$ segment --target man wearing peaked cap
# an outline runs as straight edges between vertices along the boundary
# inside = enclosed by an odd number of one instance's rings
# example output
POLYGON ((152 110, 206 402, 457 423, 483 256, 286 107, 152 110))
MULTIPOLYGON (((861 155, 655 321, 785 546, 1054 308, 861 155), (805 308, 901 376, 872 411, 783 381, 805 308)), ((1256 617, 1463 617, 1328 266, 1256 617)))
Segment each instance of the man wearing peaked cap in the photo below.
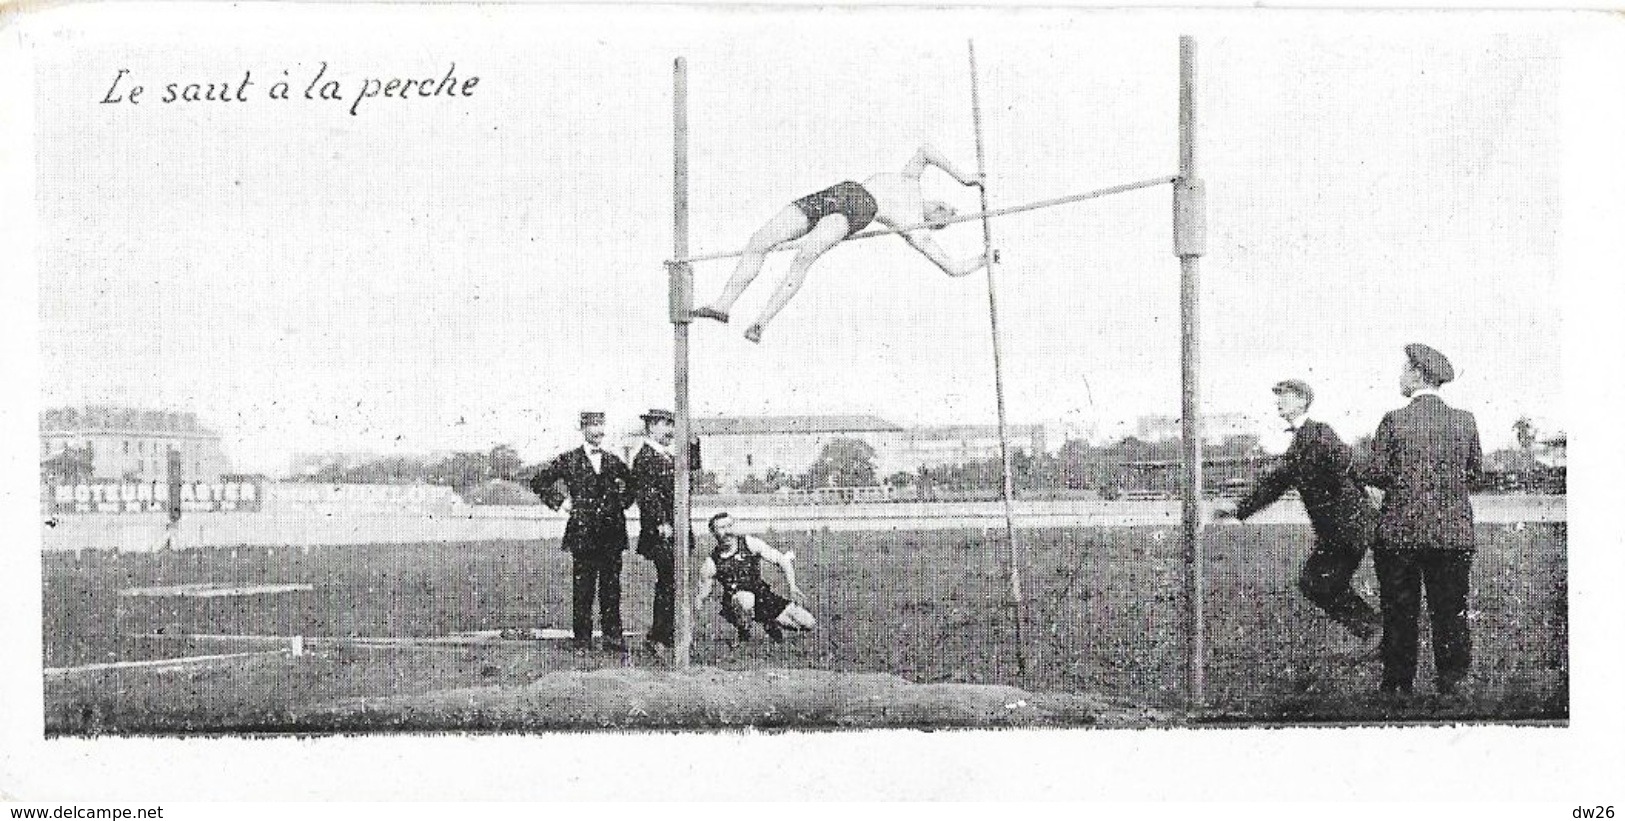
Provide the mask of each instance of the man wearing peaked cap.
MULTIPOLYGON (((659 647, 672 648, 675 642, 675 610, 676 596, 674 538, 675 501, 675 460, 672 448, 675 435, 675 415, 667 409, 652 409, 640 417, 645 424, 645 439, 633 461, 632 469, 639 508, 640 528, 636 552, 655 564, 656 576, 652 623, 645 639, 645 647, 658 653, 659 647)), ((689 446, 689 464, 691 476, 701 470, 697 441, 689 446)), ((695 544, 691 528, 689 544, 695 544)))
POLYGON ((571 504, 562 547, 572 556, 572 643, 578 650, 591 648, 593 602, 597 597, 604 649, 626 651, 620 613, 622 554, 628 547, 625 511, 635 499, 633 477, 623 461, 603 448, 605 413, 590 410, 579 415, 584 444, 555 457, 531 479, 531 489, 556 511, 562 504, 553 487, 562 480, 567 489, 571 504))
POLYGON ((1452 696, 1469 671, 1472 639, 1467 615, 1471 563, 1475 551, 1474 516, 1469 494, 1482 480, 1482 457, 1475 416, 1445 404, 1437 388, 1455 378, 1454 368, 1443 354, 1426 345, 1406 345, 1406 361, 1400 376, 1400 390, 1410 403, 1385 415, 1373 437, 1371 458, 1358 470, 1362 481, 1385 491, 1377 528, 1374 557, 1383 613, 1382 693, 1402 698, 1411 692, 1417 662, 1420 598, 1425 589, 1430 618, 1437 691, 1452 696))
POLYGON ((1377 632, 1377 613, 1352 587, 1351 582, 1371 544, 1376 518, 1376 508, 1352 476, 1353 454, 1328 424, 1310 419, 1307 411, 1315 396, 1311 387, 1300 379, 1286 379, 1273 385, 1279 415, 1287 422, 1294 438, 1278 465, 1257 479, 1252 490, 1231 509, 1217 509, 1216 517, 1245 519, 1278 500, 1288 489, 1297 489, 1311 522, 1315 540, 1297 580, 1301 593, 1362 643, 1361 653, 1369 653, 1377 632))
POLYGON ((673 544, 675 481, 674 460, 671 448, 675 433, 675 416, 668 409, 652 409, 641 417, 645 426, 645 438, 633 462, 632 468, 639 510, 640 523, 637 553, 655 564, 656 576, 652 622, 645 639, 646 646, 653 650, 655 645, 671 647, 674 643, 675 597, 675 574, 673 544))

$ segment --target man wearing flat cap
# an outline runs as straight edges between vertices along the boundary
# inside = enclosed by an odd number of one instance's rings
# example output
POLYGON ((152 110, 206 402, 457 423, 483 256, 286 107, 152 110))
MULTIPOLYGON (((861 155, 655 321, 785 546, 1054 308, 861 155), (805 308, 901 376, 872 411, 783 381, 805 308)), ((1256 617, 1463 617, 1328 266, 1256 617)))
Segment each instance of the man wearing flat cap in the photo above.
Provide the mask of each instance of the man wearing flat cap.
POLYGON ((1231 509, 1215 510, 1217 517, 1244 520, 1278 500, 1288 489, 1296 489, 1310 518, 1315 542, 1298 576, 1298 587, 1302 594, 1361 642, 1365 653, 1377 635, 1378 613, 1351 587, 1351 581, 1371 545, 1377 510, 1353 476, 1353 453, 1328 424, 1310 419, 1307 411, 1315 396, 1310 386, 1301 380, 1287 379, 1273 385, 1279 415, 1289 424, 1293 440, 1278 465, 1257 479, 1252 490, 1231 509))
POLYGON ((1467 613, 1470 570, 1475 549, 1473 509, 1469 497, 1470 487, 1482 481, 1482 457, 1475 417, 1471 413, 1448 406, 1437 393, 1440 386, 1454 379, 1454 370, 1446 356, 1423 344, 1408 345, 1399 385, 1410 404, 1384 415, 1373 440, 1370 461, 1358 468, 1362 481, 1385 491, 1377 528, 1374 556, 1383 616, 1381 693, 1396 697, 1410 694, 1417 664, 1420 597, 1425 588, 1431 626, 1437 689, 1441 695, 1453 695, 1470 667, 1471 643, 1467 613))
POLYGON ((563 504, 552 487, 562 480, 568 490, 570 509, 562 546, 572 556, 572 646, 578 649, 591 649, 593 604, 596 593, 604 650, 626 651, 620 612, 622 553, 629 548, 625 512, 635 499, 633 477, 622 459, 603 449, 605 415, 600 412, 583 412, 580 417, 584 446, 564 452, 545 465, 531 480, 531 489, 554 511, 563 504))

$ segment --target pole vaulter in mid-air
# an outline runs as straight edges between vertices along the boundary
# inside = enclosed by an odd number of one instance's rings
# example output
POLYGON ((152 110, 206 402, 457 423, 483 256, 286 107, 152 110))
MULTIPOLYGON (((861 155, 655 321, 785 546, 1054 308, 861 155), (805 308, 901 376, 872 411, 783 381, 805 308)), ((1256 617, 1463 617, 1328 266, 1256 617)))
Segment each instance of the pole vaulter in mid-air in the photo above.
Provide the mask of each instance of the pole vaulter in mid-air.
MULTIPOLYGON (((691 255, 689 249, 688 123, 686 59, 674 60, 673 258, 665 262, 670 285, 669 307, 674 336, 674 392, 679 442, 691 437, 689 382, 689 326, 696 317, 728 322, 730 309, 759 273, 768 253, 795 248, 798 255, 759 319, 746 330, 747 340, 759 342, 765 327, 799 290, 812 263, 843 241, 897 233, 950 276, 964 276, 986 267, 1004 479, 1003 489, 1018 667, 1025 673, 1021 585, 1013 506, 1014 482, 1004 402, 994 270, 998 261, 987 222, 992 218, 1168 184, 1173 185, 1173 249, 1181 264, 1181 353, 1184 525, 1186 578, 1187 700, 1195 710, 1204 701, 1205 673, 1202 444, 1199 387, 1199 261, 1206 248, 1205 189, 1196 171, 1196 45, 1193 37, 1179 37, 1179 173, 998 209, 988 207, 974 44, 969 48, 973 118, 977 134, 978 172, 968 176, 930 146, 922 147, 900 172, 877 174, 860 183, 846 181, 791 203, 755 232, 744 250, 691 255), (961 216, 944 203, 923 201, 919 186, 925 167, 934 165, 962 184, 981 188, 981 211, 961 216), (983 222, 984 253, 957 263, 924 231, 973 220, 983 222), (739 257, 734 273, 715 302, 693 307, 693 263, 739 257), (863 230, 876 221, 883 227, 863 230)), ((675 453, 675 522, 691 521, 691 492, 687 448, 675 453)), ((691 607, 678 607, 673 661, 679 668, 688 666, 693 620, 691 607)), ((688 528, 675 529, 675 574, 681 590, 689 583, 688 528)))
POLYGON ((751 342, 759 342, 767 324, 788 304, 805 282, 810 267, 824 254, 876 221, 895 232, 950 277, 963 277, 987 265, 986 254, 956 261, 924 231, 943 228, 958 213, 950 204, 922 200, 920 179, 927 166, 935 166, 965 186, 981 186, 981 178, 964 173, 936 149, 927 144, 919 149, 900 171, 873 174, 861 183, 845 181, 801 198, 782 209, 749 238, 733 274, 716 300, 693 311, 693 316, 729 322, 731 307, 759 274, 768 254, 781 243, 801 240, 794 260, 758 319, 744 333, 751 342))

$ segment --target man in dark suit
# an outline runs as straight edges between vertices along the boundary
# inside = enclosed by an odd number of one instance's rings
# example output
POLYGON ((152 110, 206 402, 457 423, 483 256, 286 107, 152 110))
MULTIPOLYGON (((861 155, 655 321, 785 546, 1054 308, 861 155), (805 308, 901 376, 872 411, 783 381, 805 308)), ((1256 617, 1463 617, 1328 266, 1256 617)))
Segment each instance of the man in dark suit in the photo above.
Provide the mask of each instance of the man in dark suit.
POLYGON ((1374 555, 1383 612, 1382 693, 1400 697, 1411 692, 1417 662, 1420 595, 1425 588, 1431 622, 1437 689, 1443 695, 1453 694, 1469 669, 1471 652, 1467 602, 1471 564, 1475 548, 1473 509, 1469 497, 1470 486, 1482 481, 1481 449, 1474 415, 1447 405, 1436 391, 1455 377, 1452 365, 1444 355, 1425 345, 1409 344, 1399 386, 1411 403, 1384 416, 1374 436, 1370 461, 1360 467, 1361 479, 1385 492, 1378 523, 1374 555))
POLYGON ((654 598, 652 625, 645 640, 652 651, 655 644, 670 648, 674 643, 675 590, 673 543, 675 481, 674 460, 671 447, 675 434, 675 417, 669 410, 653 409, 641 417, 645 426, 645 440, 634 458, 632 467, 639 509, 640 528, 637 553, 655 564, 657 577, 654 598))
POLYGON ((620 613, 620 576, 623 552, 629 548, 625 512, 634 500, 632 475, 623 461, 601 447, 605 432, 605 415, 600 412, 583 412, 580 418, 584 445, 557 456, 533 476, 530 488, 554 511, 563 504, 553 486, 562 479, 568 491, 571 505, 562 547, 572 555, 572 646, 578 649, 591 649, 593 600, 597 595, 604 650, 626 651, 620 613))
POLYGON ((1377 511, 1361 487, 1354 481, 1352 452, 1328 424, 1309 419, 1307 413, 1314 396, 1311 386, 1300 380, 1291 379, 1278 382, 1272 389, 1276 396, 1278 413, 1289 423, 1293 438, 1279 465, 1260 477, 1251 491, 1231 509, 1217 509, 1216 516, 1244 520, 1273 503, 1288 490, 1296 488, 1309 515, 1315 541, 1299 575, 1298 588, 1308 599, 1363 643, 1374 639, 1378 621, 1376 611, 1351 587, 1351 581, 1372 542, 1377 511))

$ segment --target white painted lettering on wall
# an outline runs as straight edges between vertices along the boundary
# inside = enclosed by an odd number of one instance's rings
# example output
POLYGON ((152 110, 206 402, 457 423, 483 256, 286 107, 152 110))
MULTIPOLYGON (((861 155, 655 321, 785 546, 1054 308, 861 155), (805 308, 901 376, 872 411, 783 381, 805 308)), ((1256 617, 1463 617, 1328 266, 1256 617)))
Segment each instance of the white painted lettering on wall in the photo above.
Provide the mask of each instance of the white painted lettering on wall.
MULTIPOLYGON (((159 482, 102 482, 55 486, 50 493, 53 514, 76 513, 153 513, 166 511, 170 498, 169 485, 159 482)), ((256 482, 203 483, 180 483, 181 510, 189 512, 254 511, 260 510, 261 490, 256 482)))

